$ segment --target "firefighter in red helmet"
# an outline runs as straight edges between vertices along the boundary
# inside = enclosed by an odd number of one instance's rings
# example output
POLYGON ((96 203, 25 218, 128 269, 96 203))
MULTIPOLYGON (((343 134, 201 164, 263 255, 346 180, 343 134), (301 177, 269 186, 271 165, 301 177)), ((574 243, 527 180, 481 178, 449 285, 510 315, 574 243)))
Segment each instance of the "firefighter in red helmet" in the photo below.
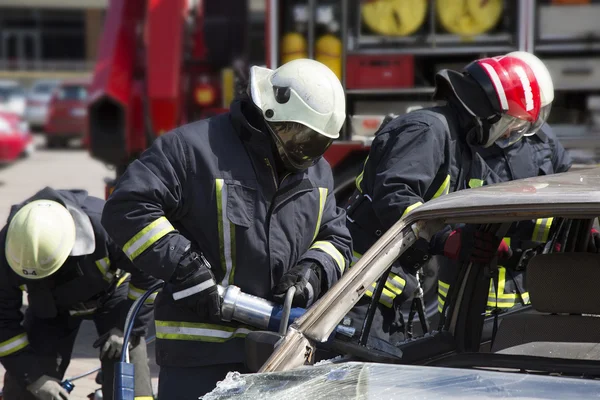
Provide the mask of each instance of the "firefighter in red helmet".
MULTIPOLYGON (((562 172, 570 167, 571 161, 545 123, 554 97, 554 92, 550 74, 542 62, 530 53, 514 52, 503 56, 476 60, 465 67, 463 71, 443 70, 436 75, 436 91, 434 97, 446 103, 440 106, 417 110, 395 118, 382 127, 373 141, 370 153, 363 170, 356 180, 357 188, 347 207, 347 225, 353 238, 355 260, 361 257, 398 219, 425 202, 453 191, 516 179, 508 173, 511 162, 526 160, 533 176, 542 171, 546 173, 562 172), (514 147, 519 149, 518 160, 508 160, 504 151, 484 158, 480 153, 497 148, 506 149, 514 147)), ((423 258, 412 256, 401 257, 394 266, 385 284, 372 327, 371 338, 387 340, 399 326, 399 305, 413 294, 417 286, 416 271, 421 266, 412 264, 412 260, 423 258)), ((499 244, 492 235, 448 227, 430 242, 415 247, 430 255, 440 254, 454 260, 484 262, 493 258, 497 253, 506 258, 512 253, 504 241, 499 244)), ((375 287, 373 282, 373 287, 350 313, 360 326, 375 287)))

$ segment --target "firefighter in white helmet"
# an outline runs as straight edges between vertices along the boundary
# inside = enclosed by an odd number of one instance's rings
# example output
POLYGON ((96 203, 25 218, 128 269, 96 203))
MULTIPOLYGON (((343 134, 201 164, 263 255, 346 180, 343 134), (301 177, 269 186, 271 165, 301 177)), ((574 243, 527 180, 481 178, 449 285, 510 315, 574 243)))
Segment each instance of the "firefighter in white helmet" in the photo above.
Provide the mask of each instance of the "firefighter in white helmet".
MULTIPOLYGON (((100 357, 103 373, 103 399, 113 399, 113 366, 121 351, 125 317, 133 301, 158 280, 138 271, 110 239, 99 222, 104 201, 87 195, 85 191, 72 190, 68 191, 45 188, 30 198, 12 208, 7 225, 0 232, 0 361, 6 369, 3 396, 4 400, 63 400, 69 398, 69 394, 60 384, 68 365, 79 327, 84 319, 93 320, 100 337, 94 347, 100 347, 100 357), (24 318, 21 312, 23 291, 28 294, 28 307, 24 318)), ((147 323, 151 317, 152 303, 147 303, 136 321, 131 358, 136 366, 136 396, 152 396, 144 337, 147 323)))
POLYGON ((331 169, 322 156, 339 132, 345 120, 345 96, 339 79, 323 63, 299 58, 274 69, 251 67, 247 95, 233 102, 228 113, 180 127, 162 136, 137 160, 132 163, 120 179, 104 210, 102 221, 108 232, 137 266, 168 283, 158 297, 155 310, 157 342, 157 361, 160 366, 159 397, 174 400, 195 398, 209 391, 230 371, 245 371, 244 338, 252 327, 222 322, 217 284, 239 286, 243 292, 271 300, 282 301, 289 287, 296 287, 294 306, 308 307, 338 280, 347 267, 351 254, 351 239, 345 224, 345 212, 336 206, 331 169))

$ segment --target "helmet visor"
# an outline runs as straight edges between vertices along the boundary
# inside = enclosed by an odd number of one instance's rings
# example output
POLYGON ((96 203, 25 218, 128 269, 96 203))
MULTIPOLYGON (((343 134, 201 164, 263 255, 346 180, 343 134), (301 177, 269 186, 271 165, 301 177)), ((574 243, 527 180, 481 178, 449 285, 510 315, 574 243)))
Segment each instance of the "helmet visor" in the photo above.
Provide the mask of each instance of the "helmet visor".
POLYGON ((499 142, 504 146, 510 145, 515 143, 519 140, 528 132, 532 124, 529 122, 506 114, 501 117, 501 119, 491 126, 488 142, 484 147, 488 147, 495 142, 499 142))
POLYGON ((525 135, 526 136, 531 136, 537 133, 537 132, 541 127, 547 120, 550 113, 552 103, 549 103, 541 108, 538 119, 536 121, 531 127, 525 135))
POLYGON ((306 126, 296 122, 267 122, 268 127, 275 139, 278 151, 284 162, 287 168, 298 171, 304 170, 315 164, 320 158, 331 144, 333 139, 326 136, 306 126))

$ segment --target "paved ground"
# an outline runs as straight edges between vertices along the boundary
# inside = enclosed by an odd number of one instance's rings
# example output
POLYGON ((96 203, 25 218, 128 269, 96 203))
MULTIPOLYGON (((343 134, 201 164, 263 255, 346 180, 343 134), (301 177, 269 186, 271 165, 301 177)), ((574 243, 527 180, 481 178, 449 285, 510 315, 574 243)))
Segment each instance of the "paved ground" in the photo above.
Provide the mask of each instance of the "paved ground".
MULTIPOLYGON (((4 226, 10 206, 23 200, 46 186, 50 186, 54 188, 69 189, 77 188, 86 190, 92 195, 104 198, 104 177, 114 177, 114 172, 108 169, 101 163, 91 159, 86 151, 79 148, 75 142, 72 148, 64 150, 50 150, 45 148, 43 136, 36 136, 36 151, 31 158, 22 160, 14 164, 0 169, 0 226, 4 226)), ((72 377, 95 368, 99 366, 97 351, 90 346, 97 337, 93 324, 86 321, 82 326, 74 351, 73 359, 67 371, 67 377, 72 377)), ((91 376, 75 381, 75 388, 71 396, 72 400, 86 399, 87 395, 100 386, 94 383, 95 373, 91 376)), ((152 383, 157 384, 157 367, 154 363, 154 345, 148 348, 154 378, 152 383)), ((3 382, 4 370, 0 364, 0 382, 3 382)))

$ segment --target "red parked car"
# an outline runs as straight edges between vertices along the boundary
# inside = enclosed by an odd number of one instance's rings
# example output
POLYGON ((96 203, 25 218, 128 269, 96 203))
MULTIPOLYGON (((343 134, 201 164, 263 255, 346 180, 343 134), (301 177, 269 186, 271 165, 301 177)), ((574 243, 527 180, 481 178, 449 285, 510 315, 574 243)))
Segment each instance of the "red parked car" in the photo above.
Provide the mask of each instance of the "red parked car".
POLYGON ((20 157, 29 155, 33 152, 34 146, 33 139, 27 127, 27 124, 23 123, 18 115, 10 112, 4 112, 0 111, 0 164, 6 164, 14 161, 20 157))
POLYGON ((66 147, 71 139, 84 137, 87 114, 86 102, 88 97, 89 81, 77 81, 69 80, 61 83, 55 90, 50 101, 48 119, 45 128, 46 142, 48 147, 52 148, 59 147, 66 147))

